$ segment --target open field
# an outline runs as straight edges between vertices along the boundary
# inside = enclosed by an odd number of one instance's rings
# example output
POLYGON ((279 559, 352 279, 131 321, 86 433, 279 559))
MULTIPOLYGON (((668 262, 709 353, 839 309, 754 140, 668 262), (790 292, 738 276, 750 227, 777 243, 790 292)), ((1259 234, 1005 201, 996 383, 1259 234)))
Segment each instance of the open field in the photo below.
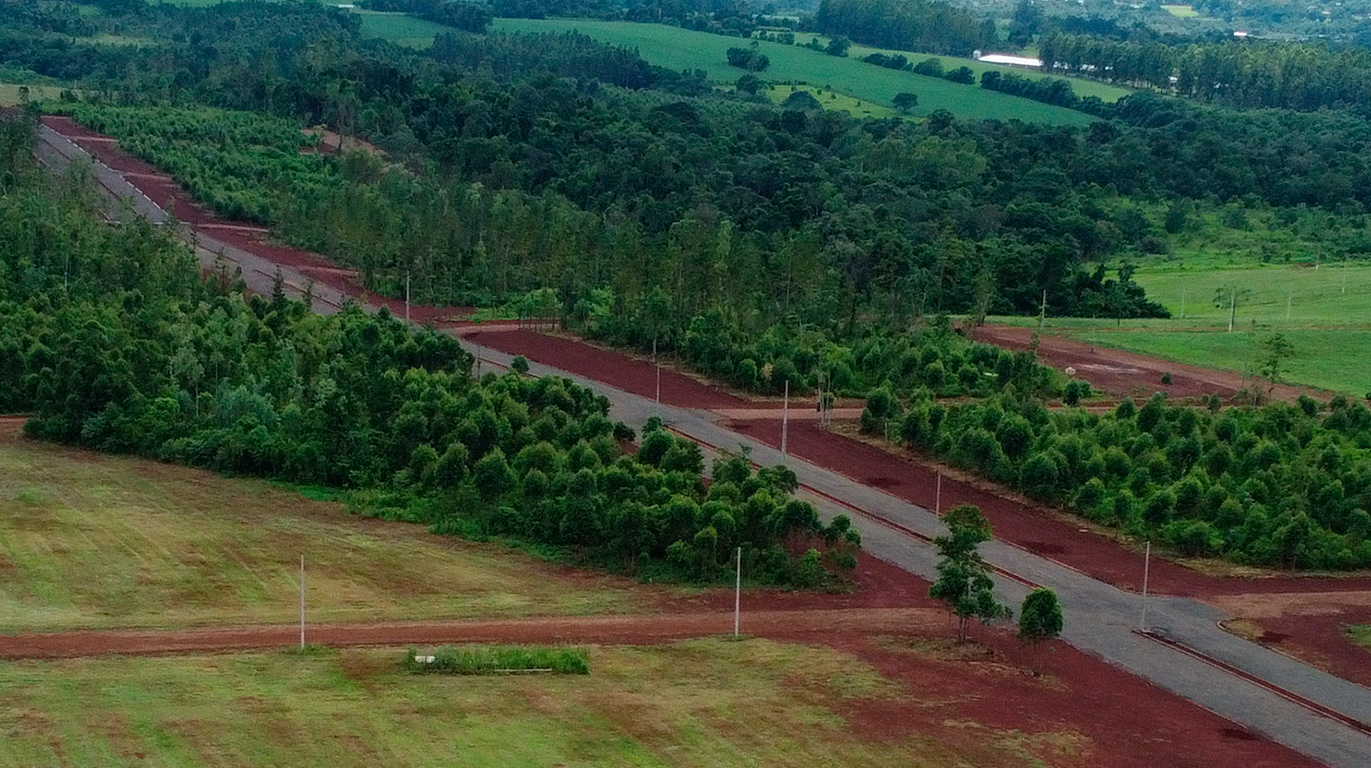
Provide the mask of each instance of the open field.
POLYGON ((50 100, 57 100, 64 87, 48 85, 27 85, 11 83, 0 83, 0 107, 12 107, 22 103, 21 88, 27 88, 29 101, 50 100))
POLYGON ((845 111, 857 118, 886 118, 899 116, 899 112, 892 107, 869 101, 865 101, 834 91, 827 91, 811 86, 775 85, 766 93, 778 104, 783 102, 797 91, 807 91, 817 99, 827 109, 845 111))
MULTIPOLYGON (((965 119, 1018 119, 1029 122, 1084 125, 1095 119, 1083 113, 934 78, 876 67, 853 58, 836 58, 796 46, 759 42, 759 49, 771 59, 771 66, 758 76, 774 82, 820 86, 860 100, 888 105, 897 93, 908 91, 919 95, 919 105, 910 114, 921 117, 943 108, 965 119)), ((646 61, 675 70, 704 70, 712 81, 731 84, 745 73, 725 63, 727 48, 748 45, 747 41, 654 24, 553 19, 543 20, 497 19, 493 26, 494 31, 531 33, 579 31, 608 43, 636 49, 646 61)))
POLYGON ((1197 18, 1201 14, 1189 5, 1185 5, 1163 4, 1161 7, 1174 16, 1181 18, 1197 18))
POLYGON ((298 617, 298 557, 306 555, 310 617, 318 621, 488 617, 617 612, 648 609, 650 592, 627 580, 588 575, 545 564, 495 545, 480 545, 428 534, 419 526, 361 519, 347 513, 341 504, 313 501, 296 492, 259 481, 225 479, 212 474, 140 460, 107 457, 16 439, 17 421, 0 424, 0 610, 4 631, 123 626, 179 627, 210 624, 288 622, 298 617))
MULTIPOLYGON (((1184 265, 1161 262, 1140 267, 1133 278, 1174 315, 1171 319, 1114 320, 1085 318, 1047 318, 1043 331, 1063 335, 1088 344, 1120 348, 1179 362, 1244 373, 1254 371, 1260 358, 1260 341, 1278 330, 1294 344, 1297 353, 1287 361, 1286 381, 1363 396, 1371 389, 1371 265, 1355 263, 1231 266, 1184 265), (1233 333, 1227 331, 1229 309, 1215 297, 1234 288, 1239 292, 1233 333)), ((1036 318, 995 317, 994 323, 1035 327, 1036 318)))
POLYGON ((425 48, 432 44, 434 37, 439 33, 456 31, 454 29, 440 24, 401 13, 387 13, 359 10, 353 12, 361 16, 363 36, 378 37, 400 45, 416 48, 425 48))
MULTIPOLYGON (((981 75, 989 70, 1034 79, 1053 77, 1066 80, 1079 97, 1094 96, 1109 104, 1133 92, 1129 89, 1110 84, 1086 79, 1047 74, 1031 70, 981 62, 975 59, 944 55, 938 55, 870 47, 854 43, 849 50, 849 58, 859 60, 873 53, 891 55, 902 54, 914 64, 930 58, 938 59, 947 71, 965 66, 972 70, 979 85, 981 75)), ((797 32, 796 41, 804 44, 816 38, 826 45, 829 40, 828 36, 797 32)), ((1023 55, 1030 55, 1026 50, 1023 55)))
POLYGON ((845 701, 889 697, 893 686, 868 667, 836 651, 764 642, 696 641, 658 648, 594 649, 592 675, 584 677, 461 678, 413 675, 401 670, 402 652, 396 649, 147 659, 99 659, 0 665, 0 766, 65 765, 233 766, 242 765, 416 766, 461 765, 908 765, 913 757, 929 767, 964 765, 944 748, 914 740, 865 741, 831 708, 845 701))

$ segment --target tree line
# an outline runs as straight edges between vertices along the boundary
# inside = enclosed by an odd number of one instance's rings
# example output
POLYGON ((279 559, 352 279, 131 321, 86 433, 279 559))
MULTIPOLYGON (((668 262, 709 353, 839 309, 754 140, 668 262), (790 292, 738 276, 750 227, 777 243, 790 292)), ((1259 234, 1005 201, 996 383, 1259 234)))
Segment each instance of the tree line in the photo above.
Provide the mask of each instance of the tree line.
POLYGON ((1042 36, 1039 46, 1044 68, 1127 85, 1150 87, 1242 108, 1261 107, 1312 111, 1322 109, 1352 109, 1364 114, 1371 101, 1371 50, 1353 46, 1336 48, 1325 44, 1242 41, 1170 45, 1157 41, 1138 42, 1053 32, 1042 36))
POLYGON ((975 50, 986 48, 998 38, 993 21, 983 20, 972 12, 944 3, 925 0, 822 0, 813 19, 813 30, 830 35, 842 35, 864 44, 898 50, 968 56, 975 50))
POLYGON ((569 559, 647 576, 709 582, 732 575, 730 554, 740 546, 749 577, 760 583, 818 588, 842 580, 854 564, 859 538, 844 518, 824 526, 812 505, 793 498, 795 475, 782 467, 754 471, 745 457, 723 457, 707 487, 699 446, 654 428, 631 455, 622 450, 634 431, 608 418, 608 400, 565 379, 508 374, 471 377, 471 358, 452 337, 410 328, 384 311, 370 316, 353 305, 327 318, 309 312, 308 301, 290 300, 280 279, 271 294, 245 296, 241 281, 222 264, 205 280, 186 243, 136 217, 116 228, 100 224, 93 185, 81 177, 52 183, 32 168, 33 123, 5 118, 0 130, 0 411, 33 414, 24 429, 34 437, 248 475, 354 489, 354 501, 367 512, 430 525, 436 532, 502 537, 559 552, 569 559))
POLYGON ((1135 537, 1157 540, 1185 556, 1217 556, 1256 566, 1346 571, 1371 565, 1371 421, 1368 406, 1340 396, 1327 405, 1304 396, 1297 404, 1275 403, 1260 407, 1202 408, 1172 405, 1159 393, 1140 408, 1127 398, 1112 413, 1100 414, 1077 409, 1050 410, 1036 397, 1007 394, 972 403, 943 404, 921 390, 898 400, 883 392, 872 393, 863 422, 869 432, 887 433, 907 447, 934 455, 1049 503, 1067 506, 1082 516, 1135 537))

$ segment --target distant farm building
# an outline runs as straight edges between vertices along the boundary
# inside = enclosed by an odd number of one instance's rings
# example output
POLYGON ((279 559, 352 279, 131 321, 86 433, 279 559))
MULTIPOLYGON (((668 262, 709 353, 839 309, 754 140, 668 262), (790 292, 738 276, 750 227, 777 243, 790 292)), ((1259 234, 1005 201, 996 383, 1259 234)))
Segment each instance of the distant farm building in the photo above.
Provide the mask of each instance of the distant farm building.
POLYGON ((974 56, 976 59, 984 63, 1004 65, 1023 68, 1038 69, 1042 67, 1043 63, 1040 59, 1007 55, 1003 54, 987 54, 974 56))

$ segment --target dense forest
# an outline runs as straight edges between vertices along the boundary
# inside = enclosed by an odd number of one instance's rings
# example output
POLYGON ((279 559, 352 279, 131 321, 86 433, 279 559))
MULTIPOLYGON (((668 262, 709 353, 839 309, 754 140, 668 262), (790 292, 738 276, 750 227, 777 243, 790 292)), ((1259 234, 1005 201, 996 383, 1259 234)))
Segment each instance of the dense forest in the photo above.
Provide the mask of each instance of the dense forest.
POLYGON ((863 44, 900 50, 968 56, 975 50, 987 49, 998 39, 994 21, 984 20, 974 13, 940 2, 921 0, 823 0, 813 20, 814 29, 830 35, 843 35, 863 44))
POLYGON ((700 447, 657 428, 643 435, 638 451, 626 456, 622 447, 633 431, 608 419, 608 401, 565 379, 488 374, 478 382, 471 375, 471 359, 451 337, 412 329, 384 312, 371 317, 354 306, 326 318, 277 292, 246 297, 235 277, 220 269, 204 281, 187 244, 138 218, 117 227, 99 223, 92 185, 78 176, 49 182, 32 167, 33 125, 28 119, 0 119, 0 412, 32 413, 25 430, 36 437, 237 473, 349 488, 364 510, 471 536, 502 536, 574 559, 646 576, 708 581, 732 574, 730 553, 742 546, 748 577, 760 583, 818 588, 842 577, 853 567, 858 538, 843 518, 823 527, 813 506, 794 499, 795 476, 783 467, 754 472, 745 457, 722 457, 707 488, 700 447))
MULTIPOLYGON (((411 281, 415 300, 555 314, 576 331, 618 344, 665 349, 698 370, 754 392, 815 390, 871 396, 864 426, 1111 525, 1157 536, 1182 551, 1271 565, 1343 569, 1367 563, 1364 408, 1343 402, 1218 413, 1157 403, 1111 416, 1045 409, 1043 397, 1076 404, 1090 392, 1021 354, 969 342, 946 316, 1015 313, 1119 318, 1165 314, 1132 280, 1131 256, 1164 253, 1201 208, 1240 228, 1245 210, 1264 210, 1275 227, 1307 222, 1364 233, 1371 192, 1368 121, 1349 110, 1239 109, 1138 92, 1114 104, 1076 103, 1102 118, 1083 129, 952 118, 858 120, 796 100, 784 104, 648 65, 634 53, 578 35, 444 34, 422 52, 361 38, 355 15, 306 5, 226 5, 202 9, 151 7, 99 17, 156 43, 112 48, 53 33, 0 34, 4 63, 83 86, 81 103, 56 105, 163 168, 220 213, 269 225, 275 236, 358 268, 368 286, 395 294, 411 281), (355 150, 327 156, 304 129, 324 124, 344 134, 355 150), (1290 480, 1306 491, 1281 499, 1271 490, 1290 480), (1323 461, 1331 445, 1347 462, 1323 461)), ((534 384, 515 376, 471 382, 460 356, 441 340, 356 311, 322 321, 281 297, 242 299, 223 275, 208 287, 162 300, 150 284, 91 302, 106 313, 93 337, 33 320, 54 289, 8 297, 39 338, 11 338, 0 349, 22 371, 1 383, 12 407, 33 403, 46 436, 220 468, 353 485, 375 510, 449 529, 550 544, 617 568, 658 567, 707 579, 727 542, 749 541, 749 563, 779 583, 811 583, 816 569, 847 562, 846 531, 824 527, 784 495, 791 482, 778 470, 753 475, 742 462, 717 468, 734 481, 702 487, 697 453, 656 429, 631 459, 609 451, 617 432, 594 400, 567 383, 534 384), (301 415, 329 403, 319 386, 360 402, 386 377, 413 397, 419 444, 394 431, 410 395, 348 410, 348 429, 329 431, 301 415), (282 343, 318 355, 283 394, 265 373, 282 343), (640 510, 659 527, 641 549, 604 539, 640 510), (592 524, 566 498, 590 493, 601 505, 592 524), (221 353, 198 317, 243 341, 221 353), (356 377, 329 368, 332 356, 361 356, 356 377), (52 347, 66 333, 99 353, 52 347), (78 375, 53 377, 66 359, 88 362, 78 375), (223 354, 249 356, 251 365, 224 368, 223 354), (806 538, 828 553, 797 557, 806 538), (631 505, 604 488, 634 487, 631 505)), ((1064 100, 1059 86, 1005 74, 982 87, 1064 100)), ((55 284, 55 260, 42 269, 7 267, 55 284)))

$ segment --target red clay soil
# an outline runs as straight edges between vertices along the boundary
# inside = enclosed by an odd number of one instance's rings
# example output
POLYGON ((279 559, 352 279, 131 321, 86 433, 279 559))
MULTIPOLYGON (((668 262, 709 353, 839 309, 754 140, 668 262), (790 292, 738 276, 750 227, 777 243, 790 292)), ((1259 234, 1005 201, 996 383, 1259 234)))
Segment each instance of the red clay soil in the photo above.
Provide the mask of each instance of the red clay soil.
POLYGON ((1223 624, 1227 629, 1268 647, 1295 657, 1342 678, 1371 687, 1371 650, 1353 642, 1346 630, 1349 625, 1371 625, 1371 591, 1350 593, 1304 594, 1274 594, 1220 598, 1214 603, 1235 618, 1223 624))
POLYGON ((1355 644, 1346 632, 1347 625, 1371 625, 1371 609, 1364 608, 1314 616, 1289 616, 1258 621, 1264 631, 1258 642, 1269 647, 1286 653, 1337 676, 1371 688, 1371 649, 1355 644))
MULTIPOLYGON (((1140 590, 1143 571, 1143 556, 1105 537, 1073 525, 1028 506, 945 476, 942 483, 942 510, 964 502, 979 505, 995 528, 995 537, 1124 589, 1140 590)), ((848 437, 822 429, 810 422, 795 422, 789 427, 788 450, 793 454, 909 502, 931 509, 935 506, 937 470, 848 437)), ((1198 597, 1228 594, 1280 592, 1321 592, 1371 589, 1371 578, 1315 578, 1311 577, 1225 578, 1210 576, 1160 558, 1152 558, 1149 588, 1156 593, 1198 597)), ((779 446, 780 429, 775 419, 729 423, 729 428, 772 446, 779 446)))
MULTIPOLYGON (((1240 373, 1210 369, 1174 362, 1131 352, 1093 345, 1060 336, 1041 335, 1037 354, 1043 362, 1057 369, 1075 368, 1077 377, 1087 381, 1095 388, 1117 396, 1148 397, 1161 390, 1174 398, 1196 398, 1213 393, 1229 399, 1245 384, 1240 373), (1164 373, 1172 373, 1172 383, 1164 386, 1160 380, 1164 373)), ((974 337, 978 340, 1015 350, 1029 349, 1034 329, 1014 326, 987 325, 975 330, 974 337)), ((1293 401, 1303 392, 1326 399, 1330 394, 1314 388, 1279 385, 1271 394, 1276 398, 1293 401)))
MULTIPOLYGON (((606 383, 636 395, 652 398, 656 394, 657 367, 649 361, 632 358, 579 341, 521 330, 477 331, 463 331, 463 337, 476 344, 512 354, 521 354, 534 361, 606 383)), ((698 408, 734 408, 748 405, 748 401, 710 386, 678 372, 663 368, 660 373, 662 402, 681 407, 698 408)))
MULTIPOLYGON (((986 730, 1015 735, 1015 747, 1060 768, 1108 765, 1123 768, 1183 767, 1228 768, 1305 768, 1317 764, 1097 659, 1055 641, 1028 658, 1006 632, 980 632, 979 645, 960 646, 950 642, 951 625, 943 611, 927 608, 822 610, 746 613, 743 623, 747 634, 785 641, 822 644, 852 653, 901 686, 904 695, 834 701, 838 713, 866 738, 898 742, 921 736, 985 764, 1002 764, 1007 744, 986 737, 986 730), (1045 676, 1033 677, 1023 671, 1029 662, 1043 670, 1045 676)), ((694 637, 725 635, 733 628, 731 612, 671 615, 545 618, 514 621, 322 625, 309 628, 308 640, 332 646, 385 645, 432 645, 458 642, 619 644, 646 645, 694 637)), ((126 655, 211 652, 291 646, 298 642, 297 625, 158 631, 94 631, 0 637, 0 656, 11 658, 55 658, 114 653, 126 655)))

